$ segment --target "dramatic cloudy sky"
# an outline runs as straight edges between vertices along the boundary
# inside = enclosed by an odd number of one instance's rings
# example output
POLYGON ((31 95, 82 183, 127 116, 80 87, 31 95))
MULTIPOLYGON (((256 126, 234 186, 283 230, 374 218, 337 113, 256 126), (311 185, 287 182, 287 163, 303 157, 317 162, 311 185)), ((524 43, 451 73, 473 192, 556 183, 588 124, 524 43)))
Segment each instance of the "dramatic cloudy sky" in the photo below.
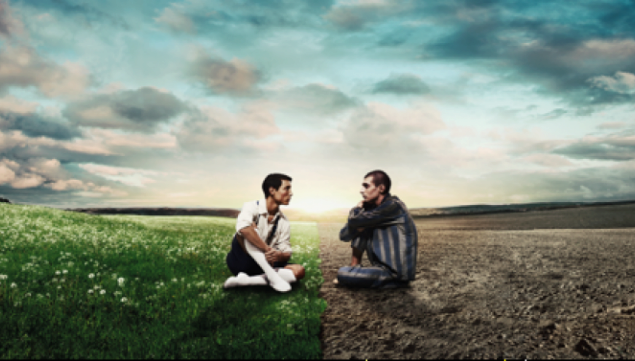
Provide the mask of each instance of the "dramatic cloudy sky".
POLYGON ((473 0, 408 1, 372 0, 166 1, 0 0, 0 195, 16 202, 60 207, 105 206, 240 207, 243 202, 261 197, 260 184, 269 172, 283 172, 293 176, 295 195, 291 206, 314 209, 355 205, 363 174, 379 167, 393 178, 393 190, 410 208, 485 203, 491 204, 548 201, 591 201, 635 198, 635 122, 633 110, 635 91, 635 4, 631 1, 594 1, 556 2, 473 0))

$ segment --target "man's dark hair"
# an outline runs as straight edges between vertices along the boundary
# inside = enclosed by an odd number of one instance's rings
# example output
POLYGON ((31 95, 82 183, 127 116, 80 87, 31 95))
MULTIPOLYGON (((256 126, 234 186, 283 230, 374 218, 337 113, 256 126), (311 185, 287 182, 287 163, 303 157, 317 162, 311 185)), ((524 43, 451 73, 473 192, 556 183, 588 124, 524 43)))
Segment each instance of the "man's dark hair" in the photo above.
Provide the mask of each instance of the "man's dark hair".
POLYGON ((375 170, 368 173, 363 177, 366 178, 372 175, 373 179, 373 182, 376 187, 379 187, 380 185, 384 185, 385 189, 383 193, 381 194, 388 194, 390 190, 391 186, 391 181, 389 177, 384 171, 380 170, 375 170))
POLYGON ((269 188, 272 187, 277 190, 281 187, 283 180, 292 181, 292 178, 287 175, 278 173, 273 173, 268 175, 265 179, 262 184, 262 189, 266 200, 269 195, 269 188))

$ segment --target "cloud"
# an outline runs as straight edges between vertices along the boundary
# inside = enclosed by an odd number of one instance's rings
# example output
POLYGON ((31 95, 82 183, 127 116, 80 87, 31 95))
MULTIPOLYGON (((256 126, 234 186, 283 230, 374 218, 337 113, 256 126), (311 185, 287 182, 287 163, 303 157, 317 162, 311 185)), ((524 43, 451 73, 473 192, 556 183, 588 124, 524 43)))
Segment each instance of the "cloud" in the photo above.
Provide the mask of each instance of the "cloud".
POLYGON ((46 181, 50 179, 56 179, 65 175, 64 171, 60 169, 60 162, 54 159, 36 158, 19 161, 22 163, 5 158, 0 159, 0 184, 9 183, 12 188, 19 189, 32 188, 40 186, 46 181))
POLYGON ((172 94, 164 92, 148 87, 144 87, 136 90, 125 90, 110 94, 99 94, 83 100, 70 103, 63 113, 73 124, 88 127, 121 129, 142 132, 154 132, 160 123, 164 123, 186 110, 186 105, 172 94))
MULTIPOLYGON (((438 35, 423 42, 422 60, 449 60, 467 62, 500 75, 504 81, 538 85, 536 91, 546 95, 559 97, 578 109, 578 114, 589 114, 599 105, 633 101, 630 95, 607 90, 607 78, 596 78, 617 72, 635 73, 635 65, 631 60, 635 54, 635 40, 628 36, 633 31, 616 31, 606 25, 597 7, 581 3, 572 4, 565 9, 559 5, 544 3, 519 3, 512 5, 508 3, 493 1, 478 6, 484 11, 471 12, 470 16, 459 16, 461 6, 429 6, 428 20, 435 21, 438 35), (566 13, 576 13, 576 17, 569 17, 566 13)), ((425 8, 419 8, 416 13, 420 13, 425 8)))
POLYGON ((343 4, 332 7, 328 13, 323 16, 325 20, 329 21, 341 30, 350 31, 357 31, 365 29, 369 25, 381 19, 394 15, 403 13, 412 7, 406 2, 397 2, 386 0, 358 0, 345 2, 343 4))
POLYGON ((390 93, 399 95, 414 94, 420 95, 430 93, 430 88, 418 76, 411 74, 392 74, 390 77, 375 84, 372 93, 390 93))
POLYGON ((560 154, 575 159, 611 160, 612 161, 626 161, 635 159, 635 134, 631 131, 625 131, 598 137, 594 136, 587 136, 566 146, 555 149, 551 153, 560 154))
POLYGON ((168 7, 164 8, 160 16, 154 19, 156 22, 166 26, 171 30, 175 32, 194 33, 196 29, 193 21, 188 15, 184 14, 184 10, 186 10, 182 4, 173 3, 168 7))
POLYGON ((546 113, 541 115, 540 118, 547 120, 553 120, 559 118, 564 115, 568 113, 568 111, 562 108, 558 108, 546 113))
POLYGON ((239 151, 272 150, 278 147, 272 143, 265 142, 266 137, 280 133, 280 130, 276 124, 275 119, 271 111, 272 104, 260 101, 246 104, 238 113, 231 113, 221 108, 203 106, 190 112, 181 126, 175 133, 177 139, 181 147, 189 151, 202 152, 223 153, 230 156, 231 151, 239 151))
POLYGON ((624 122, 604 122, 597 126, 598 129, 617 129, 624 128, 628 125, 624 122))
POLYGON ((30 137, 46 137, 61 140, 67 140, 80 137, 82 133, 76 128, 71 126, 63 121, 46 117, 36 113, 25 114, 15 113, 4 113, 0 112, 0 129, 15 130, 19 130, 24 134, 30 137))
POLYGON ((6 160, 0 161, 0 185, 11 182, 15 179, 15 172, 10 165, 6 164, 7 159, 6 160))
POLYGON ((570 166, 574 164, 566 158, 562 156, 553 154, 547 154, 541 153, 543 154, 533 154, 523 157, 526 161, 548 167, 553 167, 555 168, 557 167, 570 166))
POLYGON ((69 15, 75 18, 69 21, 79 22, 89 27, 93 27, 94 23, 107 23, 121 29, 127 30, 131 29, 129 23, 122 17, 114 15, 101 9, 94 5, 99 3, 75 3, 71 1, 63 0, 40 0, 38 1, 32 1, 24 2, 27 6, 48 11, 55 11, 65 15, 69 15))
POLYGON ((597 87, 609 91, 624 94, 632 94, 635 90, 635 74, 624 72, 617 71, 613 77, 605 76, 599 76, 588 79, 590 83, 597 87))
POLYGON ((128 134, 110 130, 102 129, 92 129, 87 132, 87 139, 94 143, 102 144, 109 148, 116 148, 120 147, 127 148, 140 148, 167 149, 176 148, 178 145, 176 139, 173 135, 165 133, 151 134, 128 134))
POLYGON ((35 113, 38 107, 38 103, 26 101, 21 99, 10 95, 0 99, 0 113, 15 113, 22 114, 35 113))
POLYGON ((87 179, 77 179, 78 175, 87 178, 91 178, 89 174, 85 172, 74 176, 56 159, 38 157, 34 158, 12 160, 7 158, 0 159, 0 192, 14 201, 42 204, 50 201, 55 204, 68 201, 68 192, 74 192, 80 197, 93 197, 112 196, 119 197, 126 196, 127 192, 87 179))
POLYGON ((476 179, 470 179, 468 183, 459 182, 452 180, 446 183, 454 182, 458 193, 465 193, 463 204, 490 203, 495 199, 494 203, 552 201, 573 201, 588 200, 603 201, 633 199, 635 195, 635 186, 632 182, 635 172, 631 169, 625 169, 601 167, 595 167, 554 172, 537 171, 533 172, 523 171, 509 171, 486 174, 476 179))
POLYGON ((409 146, 416 149, 421 147, 421 143, 415 139, 418 136, 431 134, 446 127, 439 112, 434 107, 421 105, 403 110, 397 109, 387 104, 379 103, 371 103, 357 109, 343 126, 342 132, 347 143, 355 148, 367 148, 387 151, 392 148, 400 148, 404 149, 409 146))
POLYGON ((33 86, 42 94, 48 97, 72 97, 83 93, 90 81, 87 69, 77 63, 67 62, 61 65, 41 57, 37 53, 34 49, 22 46, 7 46, 0 51, 0 92, 4 92, 11 87, 15 86, 24 88, 33 86))
POLYGON ((218 58, 212 57, 206 54, 199 52, 191 66, 189 72, 191 76, 213 94, 223 94, 243 96, 253 95, 257 91, 256 86, 262 79, 262 75, 255 67, 243 60, 235 58, 229 61, 218 58))
POLYGON ((359 104, 359 101, 346 95, 335 87, 315 83, 298 87, 294 87, 278 93, 274 96, 278 103, 292 109, 310 114, 319 115, 332 115, 355 106, 359 104))
POLYGON ((144 187, 148 184, 155 183, 155 179, 148 177, 151 176, 156 176, 165 175, 167 173, 150 170, 121 167, 116 167, 89 163, 86 164, 80 164, 79 167, 92 174, 94 174, 110 180, 117 181, 129 186, 138 187, 144 187))
POLYGON ((14 17, 11 9, 8 4, 8 1, 4 0, 0 0, 0 38, 10 39, 15 35, 20 35, 24 34, 24 26, 21 21, 14 17))
POLYGON ((222 1, 189 1, 181 3, 173 3, 162 10, 160 15, 154 20, 176 33, 191 33, 195 31, 201 33, 216 33, 230 27, 243 30, 248 29, 255 31, 254 37, 269 29, 316 27, 322 23, 320 16, 331 8, 333 0, 296 1, 292 0, 278 0, 266 2, 253 2, 245 3, 240 1, 236 2, 222 1))

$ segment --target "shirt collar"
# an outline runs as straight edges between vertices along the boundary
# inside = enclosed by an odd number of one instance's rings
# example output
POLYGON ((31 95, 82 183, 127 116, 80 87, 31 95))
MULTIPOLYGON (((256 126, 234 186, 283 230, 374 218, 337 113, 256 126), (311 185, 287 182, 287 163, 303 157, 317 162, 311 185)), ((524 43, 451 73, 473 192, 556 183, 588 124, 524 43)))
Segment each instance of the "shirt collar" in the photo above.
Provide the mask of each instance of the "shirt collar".
MULTIPOLYGON (((266 199, 262 199, 257 203, 259 203, 258 208, 258 213, 267 216, 268 214, 266 203, 266 199)), ((274 220, 279 216, 287 220, 286 216, 281 212, 280 207, 278 211, 274 216, 274 220)))

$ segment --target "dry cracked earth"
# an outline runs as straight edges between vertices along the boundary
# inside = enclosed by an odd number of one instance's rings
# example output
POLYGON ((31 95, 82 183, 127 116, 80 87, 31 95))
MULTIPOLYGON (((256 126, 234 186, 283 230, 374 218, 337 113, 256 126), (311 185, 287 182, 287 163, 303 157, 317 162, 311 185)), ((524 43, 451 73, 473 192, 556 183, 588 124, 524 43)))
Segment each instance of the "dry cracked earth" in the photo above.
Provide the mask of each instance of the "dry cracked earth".
POLYGON ((328 306, 322 317, 322 338, 323 356, 327 359, 418 358, 520 358, 524 359, 575 358, 635 358, 635 227, 635 204, 519 213, 428 218, 416 220, 419 237, 419 247, 416 279, 408 288, 392 290, 352 289, 332 285, 338 268, 350 262, 350 244, 338 240, 341 223, 319 223, 321 243, 321 267, 325 280, 320 295, 327 300, 328 306))

